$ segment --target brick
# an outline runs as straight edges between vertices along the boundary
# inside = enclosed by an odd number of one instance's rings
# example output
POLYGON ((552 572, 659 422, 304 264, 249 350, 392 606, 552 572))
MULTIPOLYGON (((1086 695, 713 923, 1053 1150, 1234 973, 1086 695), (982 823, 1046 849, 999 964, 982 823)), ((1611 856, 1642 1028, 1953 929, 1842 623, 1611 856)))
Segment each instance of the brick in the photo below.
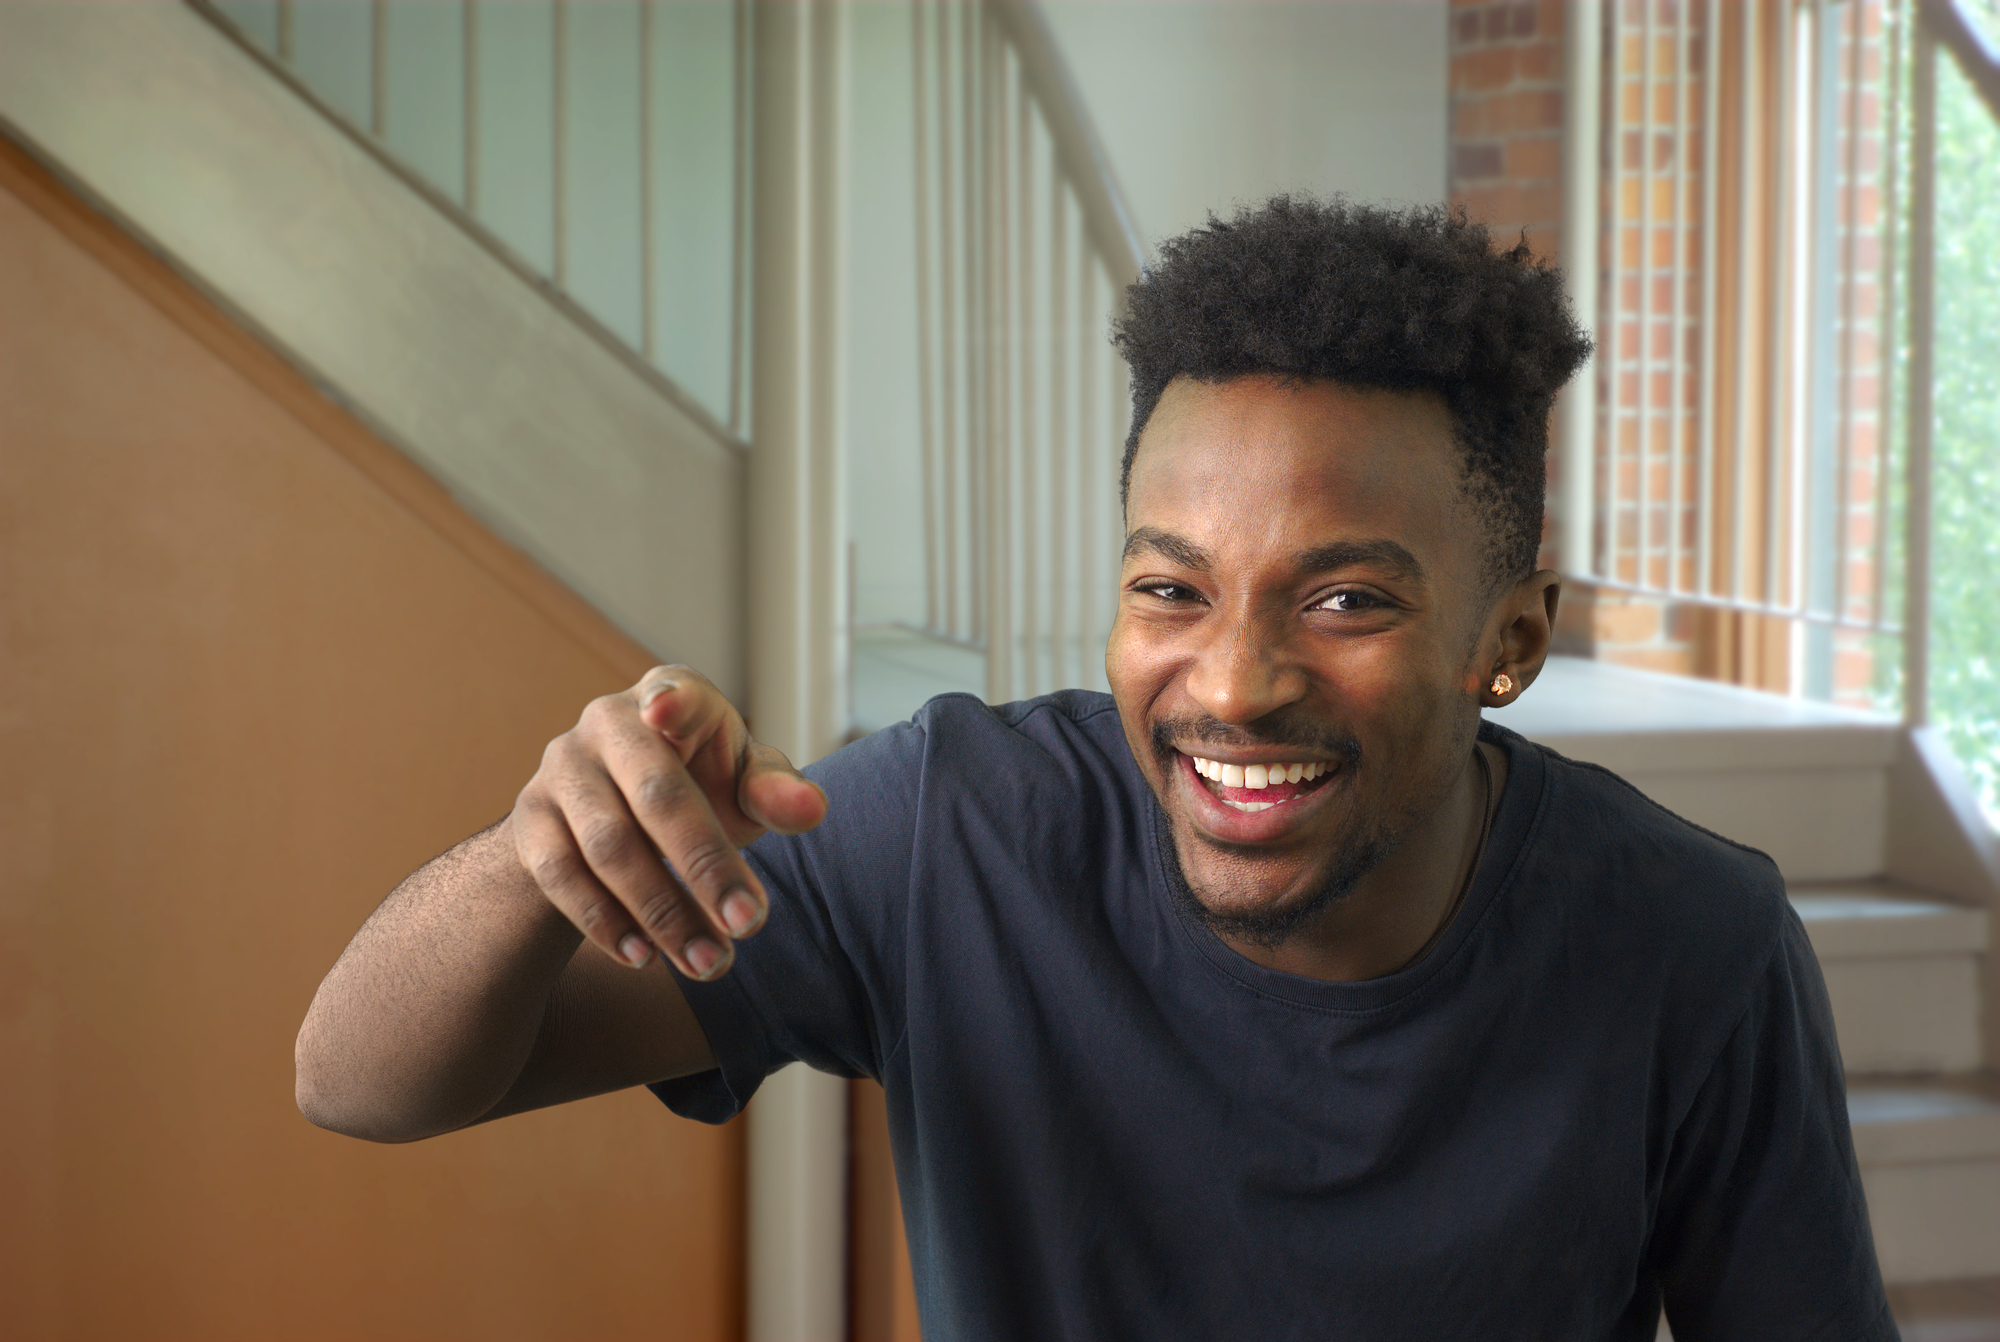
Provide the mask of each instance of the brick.
POLYGON ((1469 44, 1479 40, 1482 27, 1482 16, 1478 10, 1467 8, 1454 13, 1452 17, 1452 39, 1455 44, 1469 44))
POLYGON ((1517 77, 1523 80, 1538 81, 1547 81, 1559 79, 1562 71, 1562 57, 1559 45, 1546 42, 1535 42, 1521 48, 1517 54, 1517 77))
POLYGON ((1530 38, 1536 35, 1538 24, 1538 13, 1536 3, 1515 3, 1509 8, 1508 34, 1517 39, 1530 38))
POLYGON ((1512 153, 1510 145, 1505 155, 1499 143, 1454 144, 1452 151, 1451 173, 1454 183, 1503 176, 1503 159, 1512 153))
POLYGON ((1563 124, 1563 96, 1561 90, 1515 89, 1505 96, 1502 129, 1513 131, 1561 131, 1563 124))
POLYGON ((1483 37, 1487 42, 1498 42, 1504 40, 1509 34, 1509 6, 1502 4, 1494 4, 1484 12, 1483 37))
POLYGON ((1517 136, 1506 142, 1504 153, 1504 176, 1517 179, 1533 179, 1560 180, 1562 167, 1562 144, 1560 138, 1544 136, 1528 137, 1517 136))
POLYGON ((1507 47, 1494 47, 1461 52, 1452 56, 1450 62, 1450 86, 1454 95, 1461 90, 1475 92, 1504 88, 1512 79, 1514 74, 1514 51, 1507 47))

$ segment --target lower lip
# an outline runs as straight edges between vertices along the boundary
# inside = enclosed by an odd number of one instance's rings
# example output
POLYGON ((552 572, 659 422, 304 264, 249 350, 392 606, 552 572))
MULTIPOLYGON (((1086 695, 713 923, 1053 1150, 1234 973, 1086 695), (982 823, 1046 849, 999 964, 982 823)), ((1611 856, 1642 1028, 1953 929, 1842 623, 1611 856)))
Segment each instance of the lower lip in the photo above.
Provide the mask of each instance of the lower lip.
POLYGON ((1196 771, 1191 757, 1176 751, 1183 784, 1193 797, 1194 820, 1201 830, 1218 840, 1235 844, 1257 844, 1268 843, 1288 837, 1314 812, 1334 780, 1329 778, 1317 788, 1258 812, 1239 811, 1215 795, 1196 771))

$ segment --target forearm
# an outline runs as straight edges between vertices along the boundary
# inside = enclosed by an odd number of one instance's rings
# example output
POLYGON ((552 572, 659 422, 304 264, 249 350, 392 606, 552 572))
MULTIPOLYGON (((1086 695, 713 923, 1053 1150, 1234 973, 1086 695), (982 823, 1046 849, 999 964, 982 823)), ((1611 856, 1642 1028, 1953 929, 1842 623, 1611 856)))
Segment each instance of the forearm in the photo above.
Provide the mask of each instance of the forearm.
POLYGON ((504 820, 428 863, 400 884, 366 922, 319 988, 297 1039, 296 1094, 302 1113, 319 1125, 375 1141, 407 1141, 463 1127, 491 1111, 519 1077, 547 1017, 554 988, 581 941, 581 934, 545 899, 518 860, 509 823, 504 820))

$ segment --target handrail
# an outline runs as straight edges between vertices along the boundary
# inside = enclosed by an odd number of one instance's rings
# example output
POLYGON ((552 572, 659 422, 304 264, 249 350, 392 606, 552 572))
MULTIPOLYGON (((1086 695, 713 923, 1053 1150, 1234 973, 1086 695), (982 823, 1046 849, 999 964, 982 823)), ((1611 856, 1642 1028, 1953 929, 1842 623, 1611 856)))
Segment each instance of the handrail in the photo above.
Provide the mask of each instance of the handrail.
POLYGON ((1109 159, 1087 113, 1067 62, 1061 57, 1040 0, 995 0, 992 10, 1013 47, 1025 79, 1042 112, 1044 123, 1090 232, 1120 289, 1136 281, 1143 268, 1143 245, 1109 159))

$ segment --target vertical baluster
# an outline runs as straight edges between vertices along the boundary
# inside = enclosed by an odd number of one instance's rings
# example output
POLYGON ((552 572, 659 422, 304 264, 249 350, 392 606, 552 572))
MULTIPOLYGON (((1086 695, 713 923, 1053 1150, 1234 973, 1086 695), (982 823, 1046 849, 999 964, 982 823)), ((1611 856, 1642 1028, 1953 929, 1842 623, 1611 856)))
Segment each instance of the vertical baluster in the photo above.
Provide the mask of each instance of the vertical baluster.
POLYGON ((1877 439, 1873 523, 1875 585, 1870 610, 1870 626, 1879 632, 1888 628, 1888 608, 1892 485, 1890 443, 1895 411, 1895 352, 1898 340, 1895 324, 1898 294, 1902 184, 1901 123, 1904 79, 1903 44, 1909 9, 1895 0, 1883 0, 1884 32, 1888 47, 1884 66, 1888 96, 1882 124, 1885 143, 1878 196, 1882 236, 1877 313, 1877 439))
POLYGON ((1076 461, 1079 465, 1076 486, 1076 556, 1082 577, 1082 590, 1076 599, 1080 656, 1085 656, 1098 634, 1098 550, 1098 479, 1104 467, 1104 444, 1098 417, 1098 387, 1104 375, 1104 350, 1098 337, 1098 273, 1088 246, 1077 246, 1078 296, 1082 302, 1082 332, 1087 343, 1076 379, 1076 461))
POLYGON ((1010 590, 1014 576, 1011 549, 1011 451, 1013 382, 1010 355, 1012 242, 1006 195, 1009 175, 1006 50, 994 31, 990 4, 980 5, 983 51, 982 127, 988 150, 985 179, 988 236, 986 272, 990 289, 987 311, 988 394, 986 491, 988 563, 987 571, 989 700, 1015 698, 1014 658, 1015 628, 1010 590))
POLYGON ((1009 344, 1018 348, 1015 450, 1019 453, 1020 626, 1024 639, 1021 651, 1022 682, 1018 691, 1024 698, 1040 692, 1044 683, 1040 673, 1041 631, 1038 619, 1038 541, 1042 514, 1035 463, 1038 418, 1034 373, 1035 313, 1033 302, 1035 260, 1032 179, 1032 105, 1018 62, 1009 62, 1014 77, 1008 82, 1014 102, 1013 188, 1016 196, 1015 340, 1009 344))
POLYGON ((1774 609, 1782 605, 1783 586, 1781 564, 1786 509, 1784 459, 1790 439, 1787 414, 1792 382, 1787 319, 1792 304, 1793 270, 1791 260, 1797 148, 1796 85, 1797 15, 1777 10, 1773 18, 1778 39, 1777 68, 1778 123, 1773 230, 1768 248, 1771 283, 1770 342, 1770 404, 1766 436, 1765 535, 1761 604, 1774 609))
POLYGON ((379 139, 385 137, 387 132, 387 0, 371 0, 370 15, 370 101, 369 128, 372 135, 379 139))
MULTIPOLYGON (((959 123, 954 115, 952 21, 961 10, 948 4, 937 9, 936 42, 936 90, 939 132, 939 285, 940 307, 942 534, 944 629, 954 638, 970 637, 970 623, 961 619, 959 555, 970 528, 961 517, 961 464, 967 450, 964 440, 972 431, 962 408, 970 387, 961 388, 965 344, 960 316, 959 287, 964 268, 958 253, 963 236, 954 207, 957 177, 967 172, 967 161, 953 152, 959 123)), ((956 96, 962 97, 965 91, 961 82, 956 96)))
POLYGON ((1699 459, 1696 593, 1705 598, 1713 598, 1714 551, 1718 542, 1715 493, 1717 344, 1716 320, 1719 301, 1719 276, 1720 152, 1721 0, 1707 0, 1703 23, 1703 100, 1701 189, 1702 197, 1701 250, 1701 281, 1697 426, 1699 459))
POLYGON ((568 42, 568 0, 553 0, 552 79, 552 112, 554 124, 552 136, 552 212, 553 258, 552 277, 558 289, 564 288, 567 272, 567 216, 568 42))
POLYGON ((1764 87, 1758 37, 1760 14, 1755 4, 1738 4, 1742 95, 1735 131, 1741 138, 1737 161, 1734 229, 1736 265, 1735 287, 1744 297, 1737 302, 1735 399, 1732 438, 1735 483, 1732 517, 1734 537, 1730 554, 1729 596, 1737 603, 1753 599, 1745 587, 1749 571, 1748 559, 1754 539, 1751 508, 1753 473, 1752 385, 1759 386, 1769 396, 1774 386, 1768 377, 1751 378, 1753 304, 1747 300, 1754 248, 1759 239, 1753 228, 1753 194, 1767 178, 1755 170, 1764 143, 1757 130, 1762 120, 1753 95, 1764 87))
POLYGON ((1842 327, 1839 367, 1838 426, 1833 538, 1835 553, 1831 608, 1836 632, 1847 617, 1848 570, 1851 559, 1852 528, 1850 515, 1855 435, 1853 431, 1855 338, 1859 240, 1861 112, 1863 86, 1864 0, 1847 0, 1849 57, 1844 89, 1846 150, 1843 213, 1844 228, 1841 283, 1842 327))
POLYGON ((640 0, 639 17, 638 148, 641 353, 650 364, 658 364, 656 305, 657 293, 654 182, 654 142, 653 109, 655 17, 654 0, 640 0))
POLYGON ((1049 331, 1050 575, 1050 608, 1048 626, 1051 632, 1052 676, 1056 688, 1076 683, 1071 671, 1071 653, 1065 588, 1070 580, 1067 545, 1068 505, 1071 483, 1068 457, 1067 388, 1068 329, 1071 316, 1067 280, 1067 201, 1053 153, 1050 165, 1049 331))
POLYGON ((732 0, 733 73, 732 98, 731 345, 728 402, 729 426, 739 437, 749 437, 749 305, 750 299, 749 240, 751 201, 750 118, 751 0, 732 0))
POLYGON ((1624 3, 1607 4, 1603 12, 1608 68, 1602 83, 1600 110, 1611 133, 1604 138, 1608 200, 1601 198, 1602 215, 1610 221, 1609 263, 1604 266, 1608 280, 1599 296, 1599 347, 1595 357, 1597 375, 1602 378, 1598 400, 1603 435, 1592 451, 1601 464, 1594 474, 1590 498, 1592 515, 1603 523, 1591 527, 1587 576, 1616 579, 1622 493, 1619 470, 1622 452, 1623 379, 1620 367, 1625 264, 1623 243, 1626 235, 1624 132, 1625 39, 1624 3))
POLYGON ((462 0, 463 132, 463 156, 462 189, 464 209, 477 218, 479 207, 479 183, 477 174, 479 101, 478 0, 462 0))
POLYGON ((1655 8, 1663 0, 1643 0, 1641 88, 1641 246, 1639 264, 1636 452, 1637 456, 1635 564, 1633 582, 1642 587, 1649 586, 1649 559, 1650 461, 1652 453, 1652 368, 1655 356, 1652 318, 1653 258, 1655 238, 1655 193, 1654 169, 1655 147, 1654 85, 1657 62, 1655 8))
POLYGON ((982 496, 982 468, 987 447, 986 310, 982 270, 985 252, 985 223, 981 211, 984 162, 980 132, 980 109, 983 90, 980 51, 982 13, 977 3, 956 5, 962 61, 960 104, 963 157, 961 168, 965 249, 963 272, 966 398, 965 411, 965 496, 968 609, 968 633, 983 644, 988 631, 985 527, 986 519, 982 496))
POLYGON ((1689 16, 1693 0, 1674 0, 1673 84, 1675 101, 1673 141, 1672 220, 1668 234, 1673 246, 1670 268, 1669 380, 1668 493, 1665 581, 1660 585, 1670 594, 1682 593, 1681 571, 1684 494, 1684 469, 1687 457, 1686 392, 1686 205, 1689 126, 1688 121, 1689 16))
POLYGON ((1928 718, 1928 639, 1930 604, 1930 536, 1932 480, 1935 197, 1937 122, 1936 76, 1937 44, 1917 12, 1912 17, 1912 126, 1908 282, 1908 384, 1906 413, 1905 589, 1903 619, 1903 710, 1906 723, 1921 727, 1928 718))
POLYGON ((934 380, 932 302, 930 287, 930 177, 927 90, 924 75, 927 0, 913 0, 911 7, 915 233, 920 488, 922 503, 925 603, 925 629, 935 632, 940 626, 938 524, 934 380))

